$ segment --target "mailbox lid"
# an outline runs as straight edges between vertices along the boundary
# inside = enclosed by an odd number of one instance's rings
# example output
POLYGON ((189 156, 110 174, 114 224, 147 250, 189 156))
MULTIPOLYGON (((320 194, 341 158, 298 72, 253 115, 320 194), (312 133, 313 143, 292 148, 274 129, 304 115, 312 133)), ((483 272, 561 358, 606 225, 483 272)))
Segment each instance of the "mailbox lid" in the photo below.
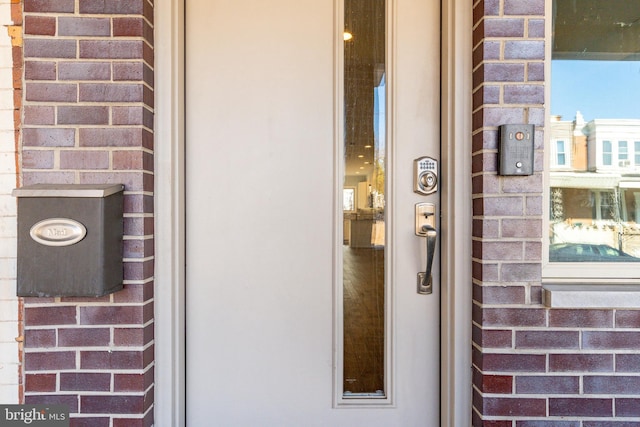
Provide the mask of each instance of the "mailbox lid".
POLYGON ((54 197, 93 198, 102 198, 115 194, 124 190, 124 184, 35 184, 14 189, 12 193, 13 197, 54 197))

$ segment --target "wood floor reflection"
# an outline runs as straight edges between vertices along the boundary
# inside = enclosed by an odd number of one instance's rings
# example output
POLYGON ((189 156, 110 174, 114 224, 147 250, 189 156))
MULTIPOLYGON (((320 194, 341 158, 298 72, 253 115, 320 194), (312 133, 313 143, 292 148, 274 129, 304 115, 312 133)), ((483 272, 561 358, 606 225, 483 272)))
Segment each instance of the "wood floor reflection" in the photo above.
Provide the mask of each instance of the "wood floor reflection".
POLYGON ((361 393, 373 393, 384 390, 384 248, 352 248, 348 246, 343 246, 344 250, 344 381, 343 388, 344 392, 361 393))

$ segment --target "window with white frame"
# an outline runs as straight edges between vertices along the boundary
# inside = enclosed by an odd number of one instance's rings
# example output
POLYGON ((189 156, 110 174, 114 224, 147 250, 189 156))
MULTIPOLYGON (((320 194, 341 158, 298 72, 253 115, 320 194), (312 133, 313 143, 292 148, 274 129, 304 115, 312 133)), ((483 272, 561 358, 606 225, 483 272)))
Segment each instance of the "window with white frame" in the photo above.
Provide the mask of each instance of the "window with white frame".
POLYGON ((596 190, 592 192, 594 196, 593 211, 592 218, 596 221, 614 221, 619 217, 616 193, 613 191, 608 191, 596 190))
POLYGON ((604 140, 602 144, 602 164, 605 166, 611 166, 612 164, 612 156, 613 158, 612 149, 612 145, 611 141, 605 140, 604 140))
POLYGON ((618 141, 618 164, 620 167, 624 167, 629 166, 628 148, 628 144, 627 141, 618 141))
POLYGON ((563 140, 557 140, 556 143, 556 165, 561 166, 565 166, 566 164, 566 154, 565 141, 563 140))
POLYGON ((640 91, 640 24, 640 0, 615 1, 595 0, 579 2, 579 7, 569 0, 549 0, 553 12, 551 54, 551 98, 547 131, 549 167, 546 174, 548 213, 543 275, 545 279, 582 280, 586 277, 598 281, 640 278, 640 269, 636 263, 640 261, 640 177, 630 165, 640 166, 640 109, 636 106, 640 91))

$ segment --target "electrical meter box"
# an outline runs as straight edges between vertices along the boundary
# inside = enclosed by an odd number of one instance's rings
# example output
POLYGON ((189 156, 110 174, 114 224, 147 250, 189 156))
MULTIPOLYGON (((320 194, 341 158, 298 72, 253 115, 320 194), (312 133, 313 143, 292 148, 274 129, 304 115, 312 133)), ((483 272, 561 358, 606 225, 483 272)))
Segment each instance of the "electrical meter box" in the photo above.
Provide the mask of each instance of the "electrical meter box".
POLYGON ((123 184, 92 185, 88 184, 72 184, 64 185, 38 184, 14 189, 13 194, 18 200, 17 220, 18 224, 17 259, 17 296, 52 297, 72 296, 77 297, 94 297, 101 296, 123 289, 123 184))

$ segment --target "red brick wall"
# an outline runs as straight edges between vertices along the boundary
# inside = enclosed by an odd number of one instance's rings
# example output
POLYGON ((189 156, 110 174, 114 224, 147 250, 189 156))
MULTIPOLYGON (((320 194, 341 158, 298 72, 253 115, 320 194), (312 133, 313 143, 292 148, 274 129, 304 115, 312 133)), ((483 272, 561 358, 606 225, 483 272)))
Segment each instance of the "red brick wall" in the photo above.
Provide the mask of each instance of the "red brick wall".
POLYGON ((24 320, 25 324, 24 362, 26 403, 60 403, 69 405, 73 413, 72 426, 150 426, 153 422, 153 362, 154 358, 153 311, 153 4, 146 0, 111 1, 95 0, 24 0, 24 104, 22 148, 22 184, 45 183, 125 183, 124 243, 125 289, 101 298, 25 298, 24 320))
POLYGON ((543 0, 482 0, 475 3, 474 11, 473 176, 473 287, 473 425, 497 427, 595 427, 640 425, 640 326, 640 311, 613 309, 546 309, 541 302, 541 244, 543 228, 542 181, 545 102, 544 91, 545 80, 544 69, 545 54, 544 23, 551 15, 543 0), (497 127, 504 123, 531 123, 536 125, 536 159, 535 174, 529 177, 497 176, 497 127))

